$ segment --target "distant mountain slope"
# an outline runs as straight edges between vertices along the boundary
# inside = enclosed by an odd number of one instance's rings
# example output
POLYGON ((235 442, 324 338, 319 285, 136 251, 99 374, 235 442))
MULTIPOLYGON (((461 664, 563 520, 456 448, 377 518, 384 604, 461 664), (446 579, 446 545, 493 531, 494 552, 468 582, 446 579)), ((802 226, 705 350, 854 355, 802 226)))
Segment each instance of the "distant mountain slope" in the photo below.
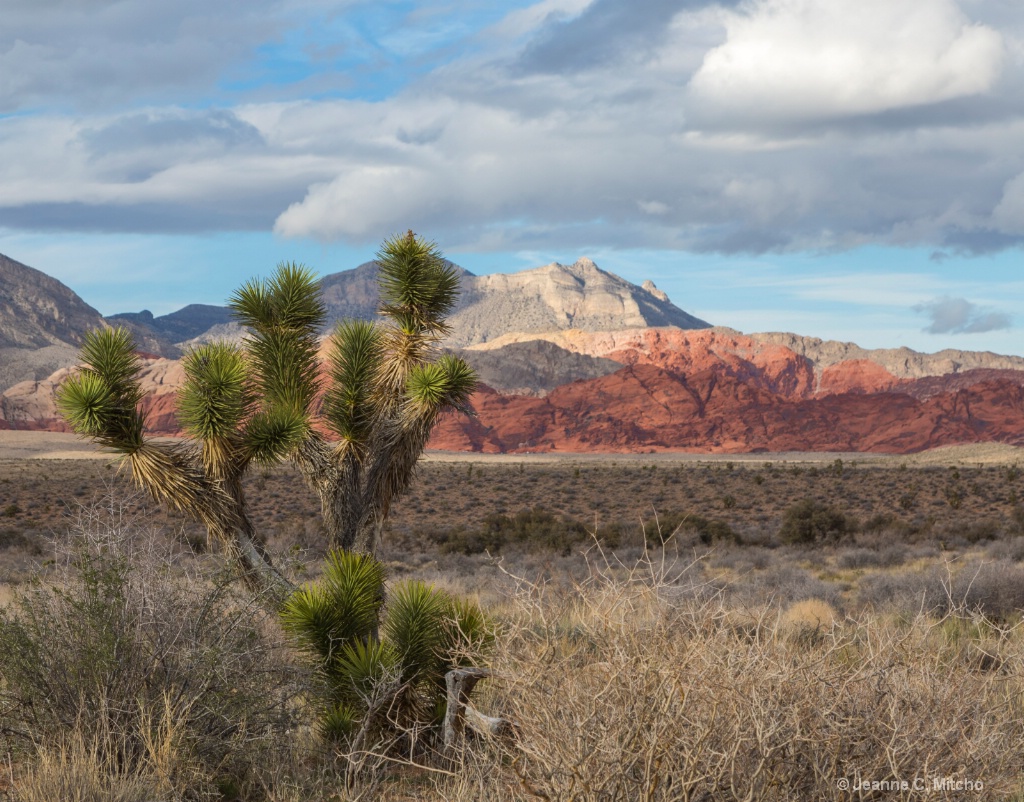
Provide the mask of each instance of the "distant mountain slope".
MULTIPOLYGON (((609 331, 628 328, 673 326, 686 329, 707 328, 709 324, 678 308, 650 280, 639 286, 598 268, 590 259, 582 258, 571 265, 552 264, 518 273, 477 276, 452 263, 461 278, 461 295, 449 320, 452 330, 445 344, 451 347, 462 347, 487 341, 510 332, 524 333, 569 330, 609 331)), ((193 305, 170 315, 154 318, 149 312, 120 314, 107 320, 151 332, 153 336, 178 344, 192 340, 200 343, 218 335, 236 339, 240 332, 225 307, 193 305)), ((380 304, 376 262, 367 262, 353 269, 330 274, 321 279, 322 297, 328 312, 325 331, 330 331, 338 320, 348 318, 375 319, 380 304)), ((168 355, 167 349, 151 351, 168 355)))
POLYGON ((102 325, 102 316, 61 282, 35 269, 0 254, 0 347, 39 348, 54 345, 79 345, 88 329, 102 325))
MULTIPOLYGON (((570 266, 556 263, 516 273, 476 276, 460 267, 462 295, 449 321, 453 331, 445 343, 455 348, 487 341, 509 332, 542 332, 575 329, 606 331, 628 328, 671 326, 688 329, 707 328, 709 324, 676 307, 651 281, 639 286, 598 268, 590 259, 582 258, 570 266)), ((368 262, 352 270, 328 275, 322 279, 323 295, 331 320, 349 317, 368 319, 375 316, 379 303, 375 262, 368 262)))
POLYGON ((113 325, 122 322, 146 326, 156 334, 172 343, 184 342, 202 334, 214 326, 232 322, 232 316, 227 307, 203 304, 190 304, 167 315, 155 316, 147 310, 137 313, 122 313, 106 318, 113 325))
POLYGON ((518 273, 467 277, 464 282, 464 298, 450 320, 453 330, 449 342, 456 347, 489 341, 509 332, 545 332, 563 330, 610 331, 629 328, 673 326, 684 329, 708 328, 710 324, 679 309, 650 281, 640 287, 599 268, 590 259, 582 258, 570 265, 555 263, 518 273))
POLYGON ((69 288, 54 278, 0 254, 0 391, 22 380, 44 378, 73 359, 88 329, 103 325, 103 317, 69 288))

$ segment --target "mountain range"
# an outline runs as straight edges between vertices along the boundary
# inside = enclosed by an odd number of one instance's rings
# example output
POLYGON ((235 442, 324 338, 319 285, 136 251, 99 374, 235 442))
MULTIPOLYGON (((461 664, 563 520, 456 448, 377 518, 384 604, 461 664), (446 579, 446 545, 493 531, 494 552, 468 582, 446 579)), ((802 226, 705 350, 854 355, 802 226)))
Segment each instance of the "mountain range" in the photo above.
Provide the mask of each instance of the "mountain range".
MULTIPOLYGON (((745 334, 701 320, 678 308, 650 281, 635 285, 582 258, 571 265, 553 264, 517 273, 476 276, 458 267, 462 291, 445 345, 475 367, 482 383, 473 398, 475 417, 448 416, 436 431, 430 447, 491 452, 556 451, 869 451, 905 453, 972 441, 1024 444, 1024 358, 957 350, 925 355, 906 348, 872 349, 788 333, 745 334)), ((150 427, 158 433, 177 433, 174 396, 183 376, 178 358, 188 346, 214 338, 240 339, 244 334, 225 307, 195 304, 159 317, 146 311, 102 317, 70 289, 38 271, 0 255, 0 428, 66 429, 54 411, 54 390, 71 368, 86 330, 101 325, 124 325, 132 331, 145 362, 141 380, 149 392, 144 402, 150 427)), ((343 317, 374 318, 379 303, 374 262, 324 277, 320 282, 330 324, 343 317)))

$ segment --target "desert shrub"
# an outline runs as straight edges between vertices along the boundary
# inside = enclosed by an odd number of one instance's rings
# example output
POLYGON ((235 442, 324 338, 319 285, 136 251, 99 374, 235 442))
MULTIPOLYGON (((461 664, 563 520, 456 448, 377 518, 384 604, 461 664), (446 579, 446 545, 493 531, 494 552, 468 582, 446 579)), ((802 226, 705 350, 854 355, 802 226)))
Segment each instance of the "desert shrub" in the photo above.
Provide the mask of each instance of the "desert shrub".
POLYGON ((1020 562, 1024 561, 1024 539, 1018 538, 1003 539, 992 542, 986 550, 986 554, 987 558, 999 561, 1020 562))
POLYGON ((783 639, 798 646, 813 646, 821 644, 824 638, 831 634, 839 621, 838 615, 833 607, 820 599, 809 598, 790 605, 779 616, 778 631, 783 639))
MULTIPOLYGON (((236 592, 236 583, 214 567, 203 571, 193 563, 179 563, 158 552, 137 518, 128 518, 124 506, 112 501, 107 510, 83 510, 53 573, 40 578, 18 592, 0 616, 0 738, 11 748, 69 771, 83 770, 85 758, 111 776, 159 775, 163 797, 188 797, 213 791, 219 783, 245 784, 260 764, 261 754, 292 725, 288 705, 298 692, 297 676, 280 658, 280 650, 265 632, 266 620, 249 595, 236 592), (62 760, 77 748, 78 760, 62 760)), ((69 778, 48 772, 48 782, 60 784, 69 778)))
POLYGON ((961 607, 978 612, 991 619, 1004 619, 1018 615, 1024 608, 1024 566, 1000 563, 984 562, 966 564, 947 581, 949 591, 948 608, 961 607))
POLYGON ((857 530, 856 521, 836 508, 810 499, 805 499, 785 509, 779 535, 781 542, 793 544, 810 544, 837 540, 857 530))
POLYGON ((777 551, 760 546, 745 546, 742 548, 717 550, 711 559, 716 567, 730 570, 738 574, 747 574, 753 571, 765 569, 775 561, 777 551))
POLYGON ((656 547, 681 534, 692 534, 701 544, 708 545, 715 543, 740 543, 741 539, 727 522, 697 514, 677 511, 670 511, 642 520, 641 528, 649 546, 656 547))
POLYGON ((960 611, 978 613, 994 620, 1013 618, 1024 609, 1024 566, 999 562, 973 562, 960 566, 954 565, 936 566, 927 571, 876 574, 863 577, 858 586, 859 604, 879 610, 892 610, 911 614, 919 611, 941 616, 960 611))
POLYGON ((1014 500, 1010 518, 1009 532, 1015 536, 1019 536, 1024 534, 1024 506, 1019 504, 1014 500))
POLYGON ((788 563, 770 564, 765 570, 758 571, 741 577, 728 587, 730 601, 746 605, 786 605, 809 599, 819 599, 835 607, 840 607, 843 587, 838 584, 824 581, 798 566, 788 563))
POLYGON ((836 557, 836 566, 841 569, 855 569, 892 567, 900 565, 906 561, 907 552, 906 547, 901 544, 894 544, 886 547, 877 549, 860 547, 845 549, 839 552, 836 557))
POLYGON ((938 614, 946 605, 947 597, 943 590, 942 574, 936 570, 922 572, 916 571, 907 571, 896 573, 881 573, 869 574, 861 578, 857 587, 857 598, 858 606, 879 611, 886 610, 910 615, 920 612, 938 614))
POLYGON ((865 533, 891 535, 899 537, 905 537, 913 533, 913 526, 902 518, 890 513, 876 513, 862 522, 859 527, 859 531, 865 533))
POLYGON ((1001 522, 993 518, 977 518, 968 522, 962 527, 961 536, 970 543, 993 540, 999 537, 1003 529, 1001 522))
POLYGON ((42 553, 42 547, 37 537, 26 533, 19 529, 0 529, 0 550, 7 549, 22 549, 34 555, 38 555, 42 553))
POLYGON ((404 581, 389 590, 385 604, 385 566, 368 554, 337 551, 329 554, 321 579, 295 592, 286 602, 281 614, 284 627, 314 662, 319 676, 318 726, 322 736, 345 747, 349 753, 388 751, 400 743, 409 749, 430 744, 444 718, 446 698, 445 674, 452 669, 477 662, 492 638, 489 622, 477 605, 419 581, 404 581))
POLYGON ((448 530, 435 530, 427 536, 438 544, 442 552, 457 552, 465 554, 477 554, 485 552, 498 553, 510 546, 527 549, 553 550, 568 554, 574 546, 590 537, 590 533, 582 523, 553 514, 539 506, 510 515, 495 513, 487 515, 479 528, 456 527, 448 530))

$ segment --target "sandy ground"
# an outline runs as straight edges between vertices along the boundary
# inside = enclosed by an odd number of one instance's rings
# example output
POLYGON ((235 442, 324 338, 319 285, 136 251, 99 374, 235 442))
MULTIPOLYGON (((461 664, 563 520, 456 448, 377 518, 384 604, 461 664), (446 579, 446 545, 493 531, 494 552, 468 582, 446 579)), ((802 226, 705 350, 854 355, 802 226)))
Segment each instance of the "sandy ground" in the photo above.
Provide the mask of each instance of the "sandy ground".
POLYGON ((111 459, 111 455, 103 452, 90 443, 72 434, 43 432, 11 431, 0 431, 0 460, 47 459, 111 459))
MULTIPOLYGON (((541 464, 570 462, 591 463, 641 462, 662 464, 724 462, 761 464, 767 462, 830 463, 838 459, 848 462, 883 465, 982 465, 1024 463, 1024 448, 1001 444, 986 443, 945 447, 910 455, 889 455, 843 452, 788 452, 745 454, 715 454, 678 452, 582 454, 578 453, 502 454, 485 454, 462 452, 428 451, 424 459, 433 462, 513 463, 541 464)), ((0 460, 53 459, 94 459, 109 460, 113 457, 73 434, 17 431, 0 431, 0 460)))

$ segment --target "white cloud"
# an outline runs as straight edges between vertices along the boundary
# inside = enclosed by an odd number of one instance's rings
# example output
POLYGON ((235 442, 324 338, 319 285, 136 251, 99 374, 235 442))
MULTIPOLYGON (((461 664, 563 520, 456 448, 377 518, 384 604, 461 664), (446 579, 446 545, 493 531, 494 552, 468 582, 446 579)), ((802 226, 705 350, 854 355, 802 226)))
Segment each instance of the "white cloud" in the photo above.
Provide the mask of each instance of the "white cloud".
POLYGON ((992 28, 971 23, 952 0, 757 0, 748 11, 726 14, 727 41, 709 51, 690 85, 694 99, 730 116, 751 119, 811 119, 868 114, 989 92, 1001 72, 1004 51, 1002 35, 992 28))

